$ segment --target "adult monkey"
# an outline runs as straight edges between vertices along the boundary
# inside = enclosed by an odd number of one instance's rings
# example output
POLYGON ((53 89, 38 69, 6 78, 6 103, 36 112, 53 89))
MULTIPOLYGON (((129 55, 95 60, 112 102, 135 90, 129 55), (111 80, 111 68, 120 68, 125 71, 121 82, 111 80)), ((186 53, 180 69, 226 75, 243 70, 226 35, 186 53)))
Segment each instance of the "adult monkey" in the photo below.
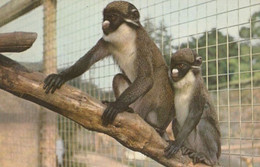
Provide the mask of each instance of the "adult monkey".
POLYGON ((113 80, 113 89, 117 101, 108 103, 107 107, 102 116, 103 124, 106 125, 112 123, 118 113, 132 109, 136 112, 148 123, 156 129, 159 134, 167 139, 165 132, 165 130, 171 121, 174 115, 174 101, 173 103, 174 96, 171 83, 167 73, 168 69, 164 60, 158 48, 148 35, 142 26, 139 21, 140 16, 136 7, 129 2, 121 1, 115 1, 107 5, 103 12, 103 21, 102 26, 103 32, 103 36, 91 50, 89 51, 72 66, 58 74, 50 74, 45 80, 44 88, 47 94, 49 92, 54 93, 54 91, 67 81, 80 75, 90 68, 96 62, 108 56, 112 55, 114 59, 121 69, 122 73, 116 75, 113 80))

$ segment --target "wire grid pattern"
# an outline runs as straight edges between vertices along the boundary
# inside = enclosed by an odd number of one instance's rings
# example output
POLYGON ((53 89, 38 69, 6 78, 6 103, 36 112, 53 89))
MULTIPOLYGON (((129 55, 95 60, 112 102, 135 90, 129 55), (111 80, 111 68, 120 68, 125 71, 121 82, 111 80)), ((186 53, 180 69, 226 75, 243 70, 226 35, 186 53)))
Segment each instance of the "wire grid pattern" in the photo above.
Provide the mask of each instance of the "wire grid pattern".
MULTIPOLYGON (((226 166, 247 166, 248 164, 259 165, 259 99, 259 53, 259 33, 254 32, 259 24, 259 16, 260 2, 256 1, 221 0, 215 1, 210 0, 206 1, 150 1, 129 1, 137 6, 140 11, 143 24, 162 52, 167 60, 178 49, 188 47, 195 49, 204 58, 203 67, 203 75, 207 86, 214 99, 220 123, 222 135, 222 154, 221 161, 226 166)), ((64 39, 66 35, 75 38, 75 42, 70 42, 61 49, 63 51, 67 48, 70 52, 59 56, 67 55, 59 66, 67 67, 68 62, 73 64, 74 60, 68 60, 68 53, 76 60, 94 45, 94 41, 97 41, 102 35, 101 27, 102 15, 102 10, 109 1, 98 1, 86 3, 79 1, 65 5, 68 9, 62 7, 58 10, 63 18, 58 18, 58 22, 62 22, 62 19, 66 20, 70 18, 71 22, 67 26, 61 25, 58 29, 70 28, 76 33, 69 33, 65 32, 61 35, 64 39), (62 15, 62 10, 70 10, 73 14, 69 16, 62 15), (76 8, 80 16, 74 13, 72 8, 76 8), (81 45, 85 49, 79 49, 81 45)), ((82 81, 89 82, 90 86, 83 82, 82 88, 88 92, 101 100, 114 100, 113 96, 107 91, 111 91, 111 86, 113 75, 119 72, 110 58, 97 64, 81 77, 82 81)), ((123 158, 122 154, 118 157, 112 153, 106 154, 105 152, 115 147, 119 147, 116 142, 112 142, 113 147, 105 145, 102 148, 103 155, 114 159, 123 158)), ((139 166, 139 164, 129 162, 129 156, 125 152, 125 157, 128 161, 127 165, 139 166)), ((134 162, 141 158, 136 155, 134 162)), ((60 1, 60 5, 67 1, 60 1)), ((94 149, 94 153, 99 152, 94 149)))
MULTIPOLYGON (((21 99, 1 90, 0 95, 0 167, 8 167, 17 166, 21 167, 40 166, 39 157, 39 149, 40 151, 39 138, 40 130, 39 125, 40 113, 41 107, 37 105, 27 101, 21 99)), ((43 46, 43 7, 39 7, 25 15, 15 20, 4 26, 0 27, 0 33, 12 32, 17 31, 37 32, 38 36, 33 46, 28 50, 21 53, 2 53, 5 55, 9 56, 10 58, 20 62, 27 67, 38 71, 42 71, 41 66, 42 68, 43 46)), ((4 5, 6 3, 10 0, 2 0, 0 6, 4 5)))
MULTIPOLYGON (((260 160, 260 80, 260 35, 259 31, 260 25, 260 0, 161 0, 157 1, 149 0, 140 1, 134 0, 130 1, 140 10, 141 22, 162 52, 168 63, 170 57, 177 49, 189 47, 196 50, 203 58, 203 77, 215 103, 222 133, 222 149, 221 164, 225 166, 260 166, 260 160)), ((89 131, 59 115, 58 120, 58 137, 64 144, 64 153, 61 165, 68 167, 81 166, 145 166, 160 166, 156 162, 138 153, 126 149, 113 139, 103 134, 89 131)), ((102 37, 101 25, 102 21, 102 9, 111 1, 105 0, 90 1, 78 0, 58 0, 57 9, 57 55, 58 71, 63 70, 71 65, 82 56, 102 37)), ((112 59, 109 58, 95 64, 92 68, 81 76, 68 83, 78 88, 101 100, 113 101, 114 97, 111 88, 113 76, 120 71, 115 65, 112 59)), ((10 22, 9 28, 0 28, 1 33, 8 30, 16 31, 17 27, 12 27, 10 22)), ((42 28, 33 23, 27 23, 39 29, 30 31, 42 32, 42 28)), ((29 53, 32 61, 39 61, 32 57, 33 53, 29 53)), ((27 19, 36 17, 30 14, 27 19)), ((41 12, 41 7, 34 11, 41 12)), ((16 22, 24 24, 25 20, 16 22)), ((42 56, 42 49, 38 55, 42 56)), ((17 148, 23 147, 18 144, 17 148)))

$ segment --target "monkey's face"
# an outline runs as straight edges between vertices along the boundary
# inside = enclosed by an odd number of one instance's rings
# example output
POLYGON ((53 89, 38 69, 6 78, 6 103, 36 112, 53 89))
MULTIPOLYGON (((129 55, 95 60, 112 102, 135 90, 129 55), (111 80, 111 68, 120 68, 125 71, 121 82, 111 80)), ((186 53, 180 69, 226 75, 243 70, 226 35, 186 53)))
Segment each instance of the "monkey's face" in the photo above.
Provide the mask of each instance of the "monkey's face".
POLYGON ((202 58, 198 56, 196 52, 191 50, 192 49, 185 48, 187 49, 182 49, 178 51, 172 56, 171 60, 171 64, 170 68, 171 72, 171 76, 174 82, 179 82, 177 81, 181 80, 191 69, 193 73, 196 74, 199 72, 200 72, 200 66, 202 62, 202 58))
POLYGON ((171 65, 171 76, 174 82, 177 82, 183 78, 187 73, 190 69, 190 65, 188 63, 184 62, 175 62, 175 63, 171 65))
POLYGON ((106 11, 105 9, 104 14, 104 16, 102 25, 102 29, 104 34, 107 35, 110 33, 115 31, 124 21, 124 20, 121 16, 119 12, 115 11, 106 11))
POLYGON ((139 13, 135 6, 130 3, 123 1, 114 1, 116 2, 112 2, 107 5, 103 12, 103 18, 102 29, 104 34, 107 35, 112 32, 116 31, 121 24, 125 22, 131 26, 138 27, 140 23, 139 22, 139 13))

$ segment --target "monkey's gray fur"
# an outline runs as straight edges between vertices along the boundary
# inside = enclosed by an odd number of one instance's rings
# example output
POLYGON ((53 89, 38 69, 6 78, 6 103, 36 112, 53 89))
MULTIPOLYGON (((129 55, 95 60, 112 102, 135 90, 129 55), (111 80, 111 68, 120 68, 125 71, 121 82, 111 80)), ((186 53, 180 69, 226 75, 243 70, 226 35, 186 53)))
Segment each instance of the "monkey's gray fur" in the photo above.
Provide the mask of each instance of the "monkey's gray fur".
POLYGON ((220 133, 218 121, 216 113, 208 91, 204 85, 200 67, 202 60, 195 51, 188 49, 182 49, 176 52, 171 58, 170 77, 173 81, 175 95, 174 99, 175 103, 176 121, 173 121, 173 126, 175 141, 171 141, 169 145, 165 150, 167 157, 170 157, 180 149, 182 149, 183 154, 188 154, 192 158, 194 163, 202 162, 208 165, 218 165, 218 160, 220 156, 221 152, 220 133))

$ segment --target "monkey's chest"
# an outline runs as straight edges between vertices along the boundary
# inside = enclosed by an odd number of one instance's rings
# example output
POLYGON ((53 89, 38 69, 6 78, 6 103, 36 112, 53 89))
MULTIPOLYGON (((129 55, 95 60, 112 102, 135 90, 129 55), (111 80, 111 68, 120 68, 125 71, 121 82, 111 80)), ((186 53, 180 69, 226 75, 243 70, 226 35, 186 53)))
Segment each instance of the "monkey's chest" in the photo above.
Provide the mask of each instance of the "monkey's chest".
POLYGON ((135 64, 136 54, 133 50, 133 52, 115 52, 114 54, 114 58, 117 63, 118 64, 120 68, 129 79, 132 83, 135 79, 136 77, 136 71, 135 64))
POLYGON ((177 120, 181 127, 182 127, 189 113, 189 106, 190 106, 192 90, 191 91, 188 87, 187 89, 181 90, 177 90, 175 96, 175 104, 176 116, 177 120))
POLYGON ((191 71, 189 71, 186 75, 185 77, 184 77, 179 81, 175 83, 174 82, 175 94, 175 99, 174 97, 175 102, 175 106, 176 116, 177 120, 181 127, 182 127, 190 111, 190 106, 189 108, 193 96, 194 90, 195 77, 191 71))

